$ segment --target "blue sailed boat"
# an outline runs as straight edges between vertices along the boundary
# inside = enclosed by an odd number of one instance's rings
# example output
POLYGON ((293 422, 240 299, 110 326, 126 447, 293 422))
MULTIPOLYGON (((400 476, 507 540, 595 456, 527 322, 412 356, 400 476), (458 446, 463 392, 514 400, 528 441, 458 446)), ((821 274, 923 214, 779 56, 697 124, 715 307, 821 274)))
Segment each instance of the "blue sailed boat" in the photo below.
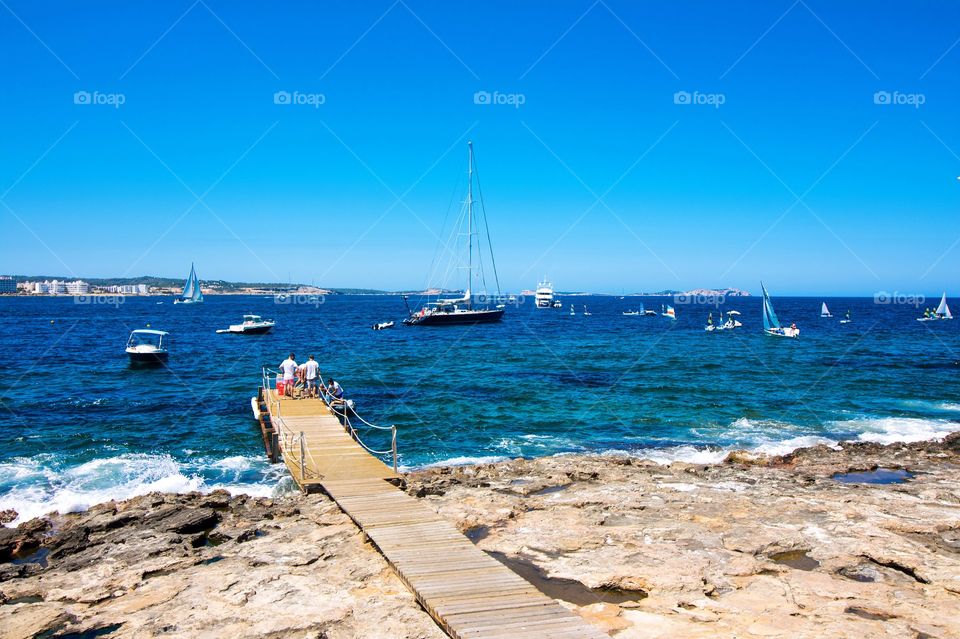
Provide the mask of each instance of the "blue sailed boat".
POLYGON ((180 296, 174 300, 174 304, 190 304, 203 303, 204 299, 193 263, 191 263, 191 270, 180 296))
POLYGON ((782 327, 772 305, 769 295, 761 281, 761 285, 763 296, 763 320, 764 332, 769 335, 781 337, 798 338, 800 331, 794 324, 787 328, 782 327))

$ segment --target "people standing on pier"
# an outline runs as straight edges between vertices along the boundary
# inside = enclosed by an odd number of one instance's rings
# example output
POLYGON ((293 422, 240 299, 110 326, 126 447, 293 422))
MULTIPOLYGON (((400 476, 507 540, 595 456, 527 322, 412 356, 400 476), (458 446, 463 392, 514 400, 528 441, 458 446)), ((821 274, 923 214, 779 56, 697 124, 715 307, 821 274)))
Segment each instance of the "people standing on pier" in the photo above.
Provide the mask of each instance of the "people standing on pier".
POLYGON ((318 396, 318 383, 319 365, 315 360, 315 356, 310 354, 307 362, 299 366, 299 371, 303 378, 308 397, 314 397, 318 396))
POLYGON ((279 367, 283 375, 283 383, 284 385, 283 394, 287 396, 293 396, 296 375, 298 366, 295 360, 295 354, 291 352, 288 357, 281 363, 279 367))

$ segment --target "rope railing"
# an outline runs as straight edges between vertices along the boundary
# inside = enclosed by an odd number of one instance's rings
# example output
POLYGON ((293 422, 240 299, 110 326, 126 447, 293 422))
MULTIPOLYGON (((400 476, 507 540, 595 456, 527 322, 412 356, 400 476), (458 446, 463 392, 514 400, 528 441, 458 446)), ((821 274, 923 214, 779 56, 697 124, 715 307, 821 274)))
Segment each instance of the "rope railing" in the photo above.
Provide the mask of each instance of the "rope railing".
MULTIPOLYGON (((318 388, 319 397, 331 411, 335 415, 339 418, 349 434, 360 446, 373 455, 391 455, 394 473, 398 471, 397 436, 397 429, 395 425, 387 426, 376 425, 364 419, 343 398, 346 393, 341 393, 341 398, 335 398, 318 388), (376 430, 391 432, 391 444, 388 450, 374 450, 362 440, 353 424, 352 416, 366 427, 376 430)), ((286 426, 281 416, 281 404, 279 397, 271 401, 275 409, 276 420, 279 426, 278 431, 282 438, 282 430, 291 436, 289 441, 283 440, 282 447, 284 451, 296 441, 296 437, 300 438, 301 449, 306 448, 306 456, 312 460, 309 449, 305 445, 304 433, 296 434, 286 426)), ((280 375, 279 371, 263 366, 262 371, 262 380, 265 391, 271 388, 271 378, 280 375)), ((320 374, 318 379, 321 389, 327 389, 327 383, 320 374)), ((300 464, 301 477, 306 473, 304 467, 300 464)), ((301 450, 301 460, 304 454, 301 450)))
MULTIPOLYGON (((395 425, 388 426, 378 426, 364 419, 350 407, 344 397, 346 393, 342 392, 340 398, 335 398, 324 392, 321 397, 331 411, 339 417, 353 439, 372 455, 391 455, 394 473, 398 471, 397 438, 397 430, 395 425), (350 417, 351 413, 358 420, 366 426, 373 429, 391 432, 391 445, 389 450, 378 451, 371 448, 361 439, 350 417), (339 402, 340 409, 336 408, 339 402)), ((321 374, 319 381, 325 390, 328 386, 321 374)), ((344 389, 341 384, 341 392, 344 389)))

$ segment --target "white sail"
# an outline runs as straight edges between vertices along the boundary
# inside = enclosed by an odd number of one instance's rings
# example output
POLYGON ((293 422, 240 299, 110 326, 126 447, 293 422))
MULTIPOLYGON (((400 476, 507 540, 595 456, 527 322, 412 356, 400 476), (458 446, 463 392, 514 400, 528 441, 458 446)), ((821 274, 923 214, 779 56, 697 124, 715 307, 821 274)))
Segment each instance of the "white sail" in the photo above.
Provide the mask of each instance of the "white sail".
POLYGON ((831 317, 831 313, 824 301, 821 306, 821 317, 831 317))
POLYGON ((936 314, 943 317, 947 319, 952 319, 953 317, 950 310, 946 300, 946 295, 944 291, 941 301, 939 305, 936 310, 936 314))

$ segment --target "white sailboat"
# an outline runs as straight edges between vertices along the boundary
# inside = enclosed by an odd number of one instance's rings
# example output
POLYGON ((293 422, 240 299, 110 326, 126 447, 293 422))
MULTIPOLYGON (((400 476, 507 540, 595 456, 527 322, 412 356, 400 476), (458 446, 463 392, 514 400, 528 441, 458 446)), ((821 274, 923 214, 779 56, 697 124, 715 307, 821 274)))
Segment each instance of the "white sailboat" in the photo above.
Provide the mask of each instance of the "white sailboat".
POLYGON ((575 309, 573 304, 571 304, 570 307, 570 315, 573 316, 575 315, 575 309))
POLYGON ((946 295, 944 291, 940 302, 936 310, 932 312, 925 311, 923 317, 916 319, 922 322, 926 321, 949 320, 954 319, 946 300, 946 295))
POLYGON ((676 321, 676 315, 675 310, 673 306, 667 305, 663 311, 662 315, 676 321))
POLYGON ((191 270, 180 296, 174 300, 174 304, 190 304, 203 303, 204 299, 198 278, 193 263, 191 263, 191 270))
POLYGON ((763 322, 765 334, 782 337, 797 338, 800 332, 799 328, 794 324, 787 328, 783 328, 774 310, 769 296, 761 281, 761 286, 763 294, 763 322))
POLYGON ((852 322, 850 309, 846 311, 845 318, 840 320, 840 324, 847 324, 852 322))
POLYGON ((820 318, 831 318, 833 317, 828 308, 825 302, 822 302, 821 309, 820 318))
POLYGON ((583 308, 583 315, 586 316, 591 316, 592 314, 592 313, 588 311, 586 305, 584 305, 583 308))

